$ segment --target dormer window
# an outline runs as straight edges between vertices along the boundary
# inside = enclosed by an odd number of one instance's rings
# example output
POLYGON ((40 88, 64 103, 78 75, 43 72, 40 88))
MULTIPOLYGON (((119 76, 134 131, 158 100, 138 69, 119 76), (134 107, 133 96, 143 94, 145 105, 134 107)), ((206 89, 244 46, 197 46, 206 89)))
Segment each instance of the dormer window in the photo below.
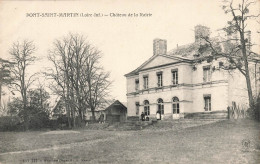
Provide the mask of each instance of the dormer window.
POLYGON ((163 79, 162 72, 157 72, 157 83, 158 81, 157 85, 158 87, 162 87, 163 85, 163 79))

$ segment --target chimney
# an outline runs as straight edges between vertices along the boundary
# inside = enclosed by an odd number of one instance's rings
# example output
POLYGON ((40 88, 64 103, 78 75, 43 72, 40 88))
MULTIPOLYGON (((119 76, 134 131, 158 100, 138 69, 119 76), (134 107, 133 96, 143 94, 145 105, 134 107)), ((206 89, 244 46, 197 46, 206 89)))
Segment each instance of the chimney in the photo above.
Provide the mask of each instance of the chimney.
POLYGON ((195 42, 202 42, 205 40, 202 38, 209 38, 210 36, 210 29, 207 27, 202 25, 198 25, 196 26, 195 27, 195 42))
POLYGON ((160 39, 156 38, 158 39, 154 39, 153 42, 153 55, 157 55, 166 54, 167 52, 167 40, 160 39))

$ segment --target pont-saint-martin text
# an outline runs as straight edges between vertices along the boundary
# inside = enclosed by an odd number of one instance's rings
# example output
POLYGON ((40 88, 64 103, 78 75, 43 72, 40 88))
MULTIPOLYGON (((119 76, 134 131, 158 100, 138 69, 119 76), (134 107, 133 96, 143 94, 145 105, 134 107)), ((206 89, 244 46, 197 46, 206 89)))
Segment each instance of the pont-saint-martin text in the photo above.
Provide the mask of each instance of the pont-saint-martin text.
POLYGON ((153 14, 151 13, 141 13, 143 12, 135 13, 104 13, 98 12, 92 13, 88 13, 78 12, 80 13, 74 12, 69 13, 69 12, 64 13, 60 13, 52 12, 54 13, 49 12, 45 13, 37 12, 28 12, 27 14, 26 12, 26 17, 33 17, 31 18, 39 17, 43 17, 41 18, 48 17, 66 18, 69 17, 69 18, 76 17, 74 18, 81 17, 89 18, 94 17, 115 17, 113 18, 120 17, 152 17, 153 14))

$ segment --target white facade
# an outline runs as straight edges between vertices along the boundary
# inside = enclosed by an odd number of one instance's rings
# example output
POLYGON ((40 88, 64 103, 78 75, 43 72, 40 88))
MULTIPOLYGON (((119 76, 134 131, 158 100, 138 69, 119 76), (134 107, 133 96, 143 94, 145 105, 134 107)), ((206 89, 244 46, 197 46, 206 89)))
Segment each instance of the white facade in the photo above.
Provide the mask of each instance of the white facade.
MULTIPOLYGON (((183 117, 185 113, 206 112, 227 110, 227 107, 231 105, 233 101, 241 105, 248 105, 247 90, 245 79, 239 71, 233 71, 229 72, 218 68, 226 61, 221 58, 219 58, 209 61, 207 57, 189 58, 186 56, 193 56, 193 51, 185 56, 178 53, 183 53, 181 46, 180 49, 166 54, 155 54, 147 61, 135 70, 125 75, 127 79, 127 102, 128 116, 139 116, 143 112, 150 117, 156 117, 156 113, 160 110, 161 117, 165 119, 168 118, 178 118, 183 117), (176 76, 176 71, 178 75, 176 76)), ((259 88, 260 81, 255 80, 255 89, 259 88)), ((254 65, 256 70, 260 72, 260 64, 254 65)), ((190 48, 186 46, 184 49, 190 48)))

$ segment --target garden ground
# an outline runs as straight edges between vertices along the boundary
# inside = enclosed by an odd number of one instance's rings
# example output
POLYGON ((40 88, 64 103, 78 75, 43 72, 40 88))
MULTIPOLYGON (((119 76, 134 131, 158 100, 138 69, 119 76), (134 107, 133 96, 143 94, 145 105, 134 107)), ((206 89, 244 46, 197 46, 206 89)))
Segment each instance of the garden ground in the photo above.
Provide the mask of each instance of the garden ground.
POLYGON ((228 120, 201 124, 202 120, 195 120, 188 122, 184 120, 183 121, 161 122, 142 130, 134 131, 118 131, 96 130, 83 129, 67 131, 43 131, 21 132, 0 132, 0 163, 244 163, 259 163, 260 159, 260 124, 251 120, 228 120))

